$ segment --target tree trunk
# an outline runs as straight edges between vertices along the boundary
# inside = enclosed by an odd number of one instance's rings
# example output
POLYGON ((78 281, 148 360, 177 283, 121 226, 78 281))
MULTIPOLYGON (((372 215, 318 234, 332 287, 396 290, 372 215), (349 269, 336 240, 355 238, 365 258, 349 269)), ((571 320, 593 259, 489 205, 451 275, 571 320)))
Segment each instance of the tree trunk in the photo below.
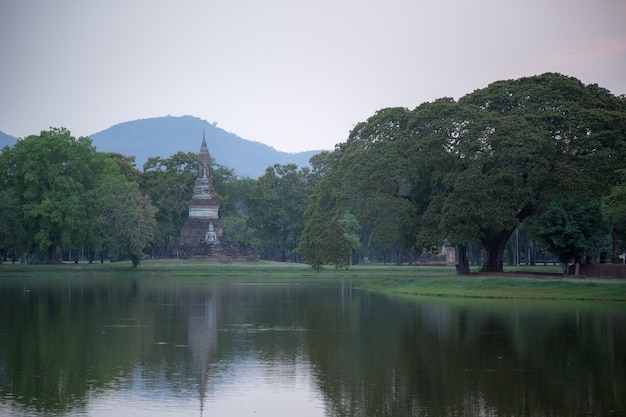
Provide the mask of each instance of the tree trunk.
POLYGON ((47 253, 47 262, 48 264, 59 263, 58 254, 58 247, 55 241, 53 241, 49 247, 47 253))
POLYGON ((614 264, 620 263, 619 254, 619 235, 618 231, 614 228, 613 228, 611 236, 612 238, 612 253, 611 262, 614 264))
POLYGON ((502 231, 492 238, 488 240, 481 240, 481 243, 484 249, 485 254, 482 269, 481 267, 482 272, 503 272, 503 258, 506 244, 512 234, 513 231, 509 230, 505 231, 502 231))
POLYGON ((133 268, 137 268, 140 262, 140 259, 138 255, 136 254, 131 254, 132 269, 133 268))
POLYGON ((469 275, 470 273, 469 263, 467 255, 467 247, 464 245, 457 245, 456 249, 457 255, 457 275, 469 275))
POLYGON ((565 260, 560 260, 560 263, 562 270, 563 277, 567 277, 569 272, 569 259, 565 260))

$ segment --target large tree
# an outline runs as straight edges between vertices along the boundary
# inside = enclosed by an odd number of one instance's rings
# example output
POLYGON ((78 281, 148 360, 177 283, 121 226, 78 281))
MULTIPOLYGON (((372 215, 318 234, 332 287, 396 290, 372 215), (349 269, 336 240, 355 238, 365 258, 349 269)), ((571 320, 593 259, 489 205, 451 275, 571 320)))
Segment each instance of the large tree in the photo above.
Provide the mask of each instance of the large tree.
POLYGON ((305 262, 317 271, 323 269, 325 264, 331 264, 338 268, 347 268, 350 264, 351 251, 356 246, 341 223, 342 216, 350 215, 346 211, 341 199, 337 194, 342 186, 342 181, 336 170, 332 169, 336 162, 337 152, 325 153, 316 158, 312 159, 315 176, 317 180, 316 185, 309 199, 304 215, 304 226, 298 243, 297 252, 304 254, 305 262))
MULTIPOLYGON (((486 252, 483 270, 488 271, 502 271, 505 245, 517 225, 534 214, 546 209, 555 196, 569 196, 584 200, 598 199, 606 192, 606 186, 616 182, 618 169, 622 168, 626 160, 626 102, 596 85, 584 85, 577 79, 556 74, 544 74, 511 81, 501 81, 461 98, 458 104, 472 107, 478 114, 473 121, 474 131, 458 144, 458 149, 476 151, 465 154, 467 163, 452 179, 454 184, 462 183, 461 200, 469 198, 479 202, 481 215, 490 218, 488 223, 477 222, 477 235, 486 252)), ((453 204, 456 209, 462 210, 463 205, 453 204)), ((474 222, 473 217, 467 217, 467 222, 474 222)))
POLYGON ((102 177, 102 180, 94 191, 98 203, 98 217, 96 221, 96 228, 100 233, 102 245, 113 255, 126 255, 130 256, 133 267, 137 267, 143 257, 143 250, 153 241, 156 228, 155 208, 151 203, 150 199, 141 193, 137 184, 127 181, 122 175, 102 177))
POLYGON ((439 230, 444 237, 455 243, 467 245, 478 241, 485 250, 484 271, 502 271, 502 259, 506 243, 517 226, 532 213, 542 197, 554 189, 548 172, 544 168, 549 146, 540 139, 532 125, 522 118, 510 116, 490 117, 468 109, 459 104, 461 114, 471 116, 455 136, 455 144, 443 143, 454 155, 454 162, 442 180, 443 200, 433 199, 439 209, 439 230))
POLYGON ((312 163, 320 173, 315 194, 310 201, 307 211, 305 231, 301 245, 306 261, 317 267, 320 262, 343 264, 343 259, 349 259, 350 248, 361 246, 354 240, 355 232, 348 233, 350 244, 344 242, 346 235, 341 220, 354 216, 367 252, 373 241, 385 248, 408 249, 413 245, 415 230, 413 208, 410 195, 413 172, 406 145, 406 126, 411 112, 403 108, 382 109, 365 122, 360 123, 352 130, 346 143, 340 144, 334 152, 312 159, 312 163), (337 245, 349 252, 337 252, 337 245), (319 228, 325 228, 322 233, 319 228))
POLYGON ((477 241, 484 249, 483 271, 502 271, 505 245, 516 227, 531 216, 546 209, 554 198, 560 195, 574 196, 583 200, 597 199, 604 192, 606 184, 614 183, 616 170, 624 163, 624 135, 626 131, 626 108, 623 100, 594 85, 586 86, 575 79, 554 73, 511 81, 501 81, 463 97, 457 102, 447 99, 425 104, 416 109, 409 124, 413 145, 423 156, 416 159, 419 173, 414 191, 421 190, 421 197, 413 193, 418 209, 419 237, 424 235, 445 238, 454 243, 466 245, 477 241))
POLYGON ((10 196, 7 200, 19 203, 17 246, 21 252, 30 252, 37 259, 41 258, 49 263, 58 261, 58 250, 59 246, 78 247, 85 243, 87 226, 91 220, 84 196, 93 187, 104 157, 98 156, 88 137, 74 138, 67 129, 53 128, 38 135, 32 135, 20 140, 11 148, 5 148, 2 155, 4 161, 7 189, 10 196))
MULTIPOLYGON (((617 181, 616 171, 626 164, 626 101, 595 85, 585 85, 573 78, 555 74, 496 82, 457 101, 446 98, 423 104, 412 111, 404 109, 383 109, 366 121, 357 125, 346 143, 338 145, 323 181, 334 176, 340 179, 337 189, 326 189, 335 202, 333 210, 355 213, 363 227, 379 242, 398 242, 404 246, 413 246, 417 251, 446 241, 459 245, 480 244, 484 249, 483 271, 501 271, 506 243, 518 225, 548 207, 557 196, 572 196, 584 201, 598 199, 617 181)), ((460 271, 470 272, 466 263, 460 271)))
MULTIPOLYGON (((117 243, 110 240, 118 231, 142 236, 143 241, 151 237, 150 223, 139 223, 136 217, 129 216, 115 223, 100 221, 105 207, 108 215, 123 211, 133 212, 135 203, 140 202, 143 210, 152 210, 149 200, 135 193, 132 199, 124 199, 126 188, 136 186, 120 174, 118 166, 108 155, 96 152, 88 137, 74 138, 68 130, 63 128, 52 128, 47 131, 21 139, 12 147, 5 147, 0 158, 2 169, 1 179, 3 199, 2 206, 11 212, 7 216, 6 229, 0 230, 3 243, 9 242, 17 253, 30 255, 32 261, 59 262, 59 248, 72 249, 85 249, 91 254, 97 249, 102 250, 106 236, 110 247, 117 243), (117 187, 105 192, 104 187, 117 187)), ((128 245, 124 247, 131 256, 139 256, 135 248, 128 245)))

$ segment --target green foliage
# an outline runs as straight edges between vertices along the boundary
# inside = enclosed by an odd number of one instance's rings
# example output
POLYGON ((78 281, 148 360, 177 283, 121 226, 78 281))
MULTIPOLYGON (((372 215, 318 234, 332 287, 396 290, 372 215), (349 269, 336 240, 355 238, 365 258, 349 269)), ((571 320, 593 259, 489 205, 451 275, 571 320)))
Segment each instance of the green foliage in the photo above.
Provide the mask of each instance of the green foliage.
POLYGON ((347 143, 340 146, 341 152, 336 166, 342 179, 340 183, 340 196, 349 211, 355 214, 358 220, 372 235, 377 242, 389 247, 400 241, 404 247, 410 247, 413 242, 410 236, 415 234, 415 226, 409 220, 414 211, 410 199, 411 184, 415 181, 415 173, 408 152, 408 121, 411 113, 405 108, 392 108, 379 111, 365 123, 358 124, 351 133, 347 143))
POLYGON ((449 177, 451 190, 446 199, 456 213, 461 213, 446 229, 450 231, 462 224, 473 224, 476 230, 470 232, 486 250, 485 271, 501 271, 505 244, 518 224, 548 206, 555 196, 567 194, 587 201, 602 196, 605 184, 615 181, 615 171, 623 165, 624 158, 623 134, 626 128, 626 107, 608 92, 593 85, 587 87, 575 79, 555 74, 544 75, 494 83, 459 100, 459 105, 469 107, 476 115, 467 126, 455 147, 460 156, 457 170, 449 177))
POLYGON ((168 158, 152 157, 144 165, 144 171, 141 175, 139 183, 141 191, 149 197, 157 210, 156 215, 156 227, 154 243, 156 255, 165 256, 170 254, 182 227, 188 215, 187 203, 192 198, 194 181, 197 175, 197 155, 193 153, 178 152, 168 158))
POLYGON ((255 180, 248 178, 238 179, 233 170, 214 163, 212 171, 212 181, 217 194, 216 197, 220 202, 220 217, 233 216, 244 214, 246 207, 247 196, 250 194, 255 184, 255 180))
POLYGON ((332 152, 327 151, 323 151, 315 155, 310 158, 311 169, 311 173, 314 181, 316 182, 322 179, 329 168, 332 162, 333 158, 332 152))
POLYGON ((152 205, 149 198, 141 194, 137 184, 128 182, 122 176, 106 178, 99 186, 96 191, 99 209, 99 215, 96 225, 102 236, 102 243, 113 254, 129 254, 134 268, 138 266, 143 257, 143 251, 153 240, 156 227, 155 209, 152 205))
POLYGON ((120 173, 126 177, 128 181, 138 183, 140 183, 141 179, 141 173, 136 167, 135 156, 127 156, 117 153, 110 152, 105 154, 108 158, 114 161, 118 167, 120 173))
POLYGON ((414 209, 410 200, 410 188, 413 171, 407 157, 406 134, 406 125, 410 112, 402 108, 391 108, 379 111, 366 122, 358 124, 351 133, 347 142, 338 146, 334 152, 322 155, 311 161, 317 173, 316 196, 310 200, 305 228, 300 246, 305 256, 306 262, 317 268, 319 264, 330 263, 341 266, 350 264, 350 251, 362 247, 364 252, 371 249, 371 239, 387 248, 398 244, 406 248, 412 245, 415 228, 412 215, 414 209))
POLYGON ((341 181, 335 168, 337 152, 325 154, 313 163, 316 181, 316 185, 309 199, 304 215, 304 226, 296 249, 297 253, 303 254, 305 262, 317 271, 323 270, 325 264, 333 264, 336 269, 347 268, 350 264, 351 250, 354 242, 346 235, 347 230, 349 235, 355 232, 350 225, 356 223, 346 216, 344 221, 348 228, 342 227, 339 220, 348 213, 337 205, 341 181))
POLYGON ((534 219, 532 225, 533 235, 541 246, 558 258, 564 267, 564 274, 570 259, 583 257, 585 252, 593 247, 599 238, 608 232, 607 224, 603 216, 600 206, 597 202, 585 204, 581 204, 572 199, 561 198, 554 201, 547 211, 534 219))
POLYGON ((584 201, 597 200, 618 181, 617 171, 626 167, 626 101, 595 85, 585 85, 576 79, 556 74, 544 74, 539 76, 497 82, 455 101, 445 98, 421 105, 412 111, 400 108, 384 109, 354 128, 347 142, 338 146, 326 163, 320 184, 331 181, 334 185, 321 188, 333 202, 325 216, 331 218, 344 211, 352 212, 374 241, 387 246, 412 247, 417 252, 446 241, 463 246, 479 243, 484 249, 484 271, 502 271, 504 250, 512 233, 521 223, 547 208, 556 196, 568 195, 584 201))
POLYGON ((609 195, 603 198, 603 212, 610 223, 615 233, 622 236, 626 231, 626 170, 620 171, 623 180, 614 186, 609 195))
POLYGON ((298 243, 298 239, 303 229, 303 214, 307 206, 309 196, 312 191, 312 185, 310 179, 310 172, 308 168, 299 169, 294 163, 286 165, 277 165, 267 168, 266 173, 257 180, 254 188, 248 198, 248 224, 250 228, 256 230, 260 247, 268 257, 277 252, 281 254, 281 260, 285 261, 288 253, 294 250, 298 243))
POLYGON ((343 232, 343 236, 349 241, 352 249, 357 249, 361 247, 361 243, 359 237, 359 232, 361 227, 357 218, 353 214, 349 213, 345 213, 336 220, 339 226, 343 232))
POLYGON ((626 232, 626 169, 619 172, 622 176, 621 181, 612 189, 610 194, 602 199, 603 204, 602 207, 604 215, 610 223, 613 230, 611 234, 613 250, 611 256, 613 263, 619 262, 620 246, 620 239, 626 232))
POLYGON ((5 149, 2 155, 7 171, 6 175, 7 193, 13 196, 8 198, 9 204, 19 203, 17 219, 22 227, 15 226, 14 232, 19 232, 15 239, 20 251, 34 250, 36 256, 42 255, 47 262, 57 262, 57 250, 60 245, 69 246, 82 244, 85 240, 85 229, 90 220, 86 207, 84 196, 93 186, 103 160, 96 152, 88 138, 73 138, 68 130, 61 128, 54 128, 49 131, 42 131, 39 136, 32 135, 17 142, 13 148, 5 149))
MULTIPOLYGON (((616 183, 618 169, 623 168, 623 158, 616 157, 625 153, 624 139, 626 132, 626 101, 612 95, 609 91, 594 85, 584 85, 577 79, 557 74, 548 73, 538 76, 523 78, 513 81, 500 81, 467 96, 459 101, 480 108, 483 113, 523 118, 534 128, 533 138, 538 136, 542 158, 534 166, 542 172, 552 173, 554 182, 560 186, 562 193, 589 199, 599 198, 604 192, 604 185, 616 183)), ((544 202, 543 209, 549 205, 549 200, 544 202)))
POLYGON ((305 262, 317 271, 323 270, 325 264, 333 264, 336 269, 349 267, 351 250, 356 247, 355 234, 358 227, 358 223, 353 215, 346 213, 342 217, 338 213, 332 214, 333 201, 327 194, 317 189, 313 195, 304 215, 305 219, 305 224, 301 235, 299 244, 296 250, 304 255, 305 262))
POLYGON ((17 258, 16 247, 19 238, 23 233, 21 230, 20 216, 21 210, 17 197, 10 189, 2 187, 0 190, 0 213, 2 213, 0 224, 0 264, 10 256, 13 260, 17 258))
POLYGON ((129 182, 120 172, 117 163, 120 159, 113 159, 104 154, 96 152, 89 138, 74 138, 68 130, 63 128, 53 128, 38 135, 32 135, 17 142, 14 147, 4 149, 0 158, 3 169, 0 177, 3 209, 7 210, 4 225, 0 230, 1 246, 12 247, 13 253, 28 253, 32 261, 59 262, 58 249, 86 248, 91 255, 97 249, 104 250, 102 245, 114 246, 113 237, 120 233, 134 235, 134 240, 126 240, 123 252, 139 259, 141 251, 152 236, 152 224, 132 215, 138 202, 144 212, 153 212, 150 201, 138 194, 137 185, 129 182), (116 222, 102 222, 103 216, 123 215, 127 216, 116 222), (129 196, 128 187, 133 187, 132 199, 129 196))
POLYGON ((228 234, 228 237, 231 241, 246 245, 258 246, 260 243, 256 236, 256 230, 250 227, 250 224, 246 215, 231 215, 227 216, 221 217, 221 222, 228 234))

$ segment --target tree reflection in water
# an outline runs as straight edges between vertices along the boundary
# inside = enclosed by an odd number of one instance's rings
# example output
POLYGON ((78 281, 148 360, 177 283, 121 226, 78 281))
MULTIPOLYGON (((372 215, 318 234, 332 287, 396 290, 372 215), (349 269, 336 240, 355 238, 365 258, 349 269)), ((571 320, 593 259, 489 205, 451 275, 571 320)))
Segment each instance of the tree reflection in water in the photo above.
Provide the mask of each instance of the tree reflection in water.
POLYGON ((140 279, 78 278, 47 281, 27 279, 0 281, 0 414, 85 414, 112 415, 131 411, 138 415, 242 413, 255 411, 256 415, 292 415, 297 407, 299 416, 530 416, 625 415, 626 341, 626 313, 622 305, 569 303, 424 299, 417 301, 353 290, 351 281, 323 280, 270 283, 257 278, 224 281, 154 277, 140 279))

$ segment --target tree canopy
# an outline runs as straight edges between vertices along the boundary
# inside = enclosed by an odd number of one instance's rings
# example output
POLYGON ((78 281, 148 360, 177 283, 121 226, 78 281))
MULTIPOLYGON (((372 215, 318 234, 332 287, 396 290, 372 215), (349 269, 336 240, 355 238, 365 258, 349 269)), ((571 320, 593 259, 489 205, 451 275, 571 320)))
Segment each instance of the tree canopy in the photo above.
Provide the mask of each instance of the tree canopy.
POLYGON ((10 251, 14 257, 24 254, 30 256, 31 261, 58 262, 60 258, 59 249, 86 249, 92 255, 97 250, 102 251, 105 246, 112 247, 119 242, 125 242, 120 251, 132 257, 134 265, 138 265, 142 248, 152 239, 154 209, 149 201, 139 193, 137 185, 128 181, 120 172, 117 163, 106 154, 96 152, 89 138, 84 137, 74 138, 68 130, 63 128, 52 128, 47 131, 21 139, 12 147, 5 147, 0 155, 0 180, 4 212, 9 221, 0 229, 0 237, 4 255, 10 251), (130 236, 124 240, 114 239, 121 232, 130 236))
POLYGON ((280 260, 285 261, 287 257, 297 246, 303 227, 303 214, 306 208, 309 196, 313 188, 312 177, 308 168, 299 169, 295 164, 277 165, 267 168, 265 174, 258 179, 247 198, 248 226, 256 231, 260 248, 265 253, 267 258, 271 258, 273 253, 280 253, 280 260))
POLYGON ((412 248, 417 252, 445 241, 461 245, 480 244, 484 250, 483 271, 502 271, 505 245, 515 229, 523 222, 548 208, 555 198, 569 196, 583 202, 601 198, 619 178, 617 173, 626 163, 626 101, 595 85, 585 85, 574 78, 550 73, 537 76, 497 82, 456 100, 445 98, 421 105, 412 111, 401 108, 382 109, 365 122, 356 125, 345 144, 339 144, 320 184, 328 182, 337 186, 322 186, 316 193, 326 193, 325 198, 312 199, 309 208, 309 223, 320 217, 332 218, 342 211, 352 212, 377 241, 412 248), (325 215, 313 212, 331 210, 325 215), (333 204, 318 204, 329 199, 333 204))

